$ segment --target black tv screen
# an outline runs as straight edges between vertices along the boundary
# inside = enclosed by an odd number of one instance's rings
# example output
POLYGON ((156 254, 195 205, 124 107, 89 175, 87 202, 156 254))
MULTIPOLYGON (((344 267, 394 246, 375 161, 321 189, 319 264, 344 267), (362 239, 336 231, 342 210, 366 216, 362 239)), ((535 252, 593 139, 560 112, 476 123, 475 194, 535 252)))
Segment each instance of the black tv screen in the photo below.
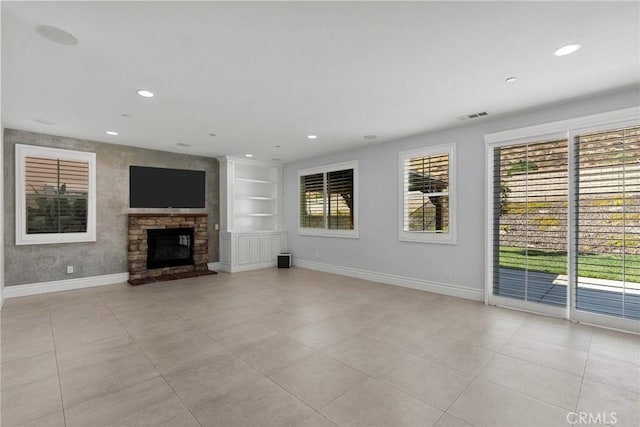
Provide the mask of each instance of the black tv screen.
POLYGON ((136 166, 130 166, 130 208, 205 208, 205 171, 200 171, 136 166))

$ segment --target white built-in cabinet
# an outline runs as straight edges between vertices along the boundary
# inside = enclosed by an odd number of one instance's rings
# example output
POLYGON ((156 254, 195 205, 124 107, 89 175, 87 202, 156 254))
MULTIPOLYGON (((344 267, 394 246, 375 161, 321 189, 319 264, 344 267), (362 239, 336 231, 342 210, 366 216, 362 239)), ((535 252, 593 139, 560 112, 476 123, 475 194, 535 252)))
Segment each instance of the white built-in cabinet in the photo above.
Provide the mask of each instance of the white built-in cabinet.
POLYGON ((282 212, 282 164, 228 156, 220 157, 220 196, 221 218, 220 243, 220 270, 231 272, 250 270, 276 266, 277 254, 286 251, 286 234, 283 229, 282 212))

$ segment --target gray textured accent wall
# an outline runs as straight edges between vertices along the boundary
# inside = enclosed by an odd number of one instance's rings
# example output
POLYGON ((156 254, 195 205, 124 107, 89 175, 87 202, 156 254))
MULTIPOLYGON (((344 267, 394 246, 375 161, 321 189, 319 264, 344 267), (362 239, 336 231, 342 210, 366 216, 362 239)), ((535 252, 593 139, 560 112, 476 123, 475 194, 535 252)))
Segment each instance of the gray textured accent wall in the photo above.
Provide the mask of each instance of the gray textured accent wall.
MULTIPOLYGON (((4 302, 4 288, 5 284, 4 277, 4 244, 5 240, 4 233, 4 221, 0 221, 0 311, 4 302)), ((4 198, 5 193, 4 188, 4 175, 0 175, 0 212, 4 213, 4 205, 5 207, 4 198)), ((4 128, 0 126, 0 146, 4 146, 4 128)), ((2 149, 0 149, 0 164, 3 164, 4 153, 2 149)))
POLYGON ((208 213, 209 262, 217 262, 219 258, 219 232, 214 229, 214 225, 219 223, 219 165, 216 159, 165 152, 15 130, 4 129, 4 170, 5 286, 87 277, 127 272, 127 214, 132 213, 157 212, 166 213, 185 212, 208 213), (15 143, 95 152, 97 160, 97 242, 15 246, 15 143), (206 209, 129 209, 129 165, 199 170, 206 170, 206 209), (74 274, 66 274, 66 265, 74 265, 74 274))

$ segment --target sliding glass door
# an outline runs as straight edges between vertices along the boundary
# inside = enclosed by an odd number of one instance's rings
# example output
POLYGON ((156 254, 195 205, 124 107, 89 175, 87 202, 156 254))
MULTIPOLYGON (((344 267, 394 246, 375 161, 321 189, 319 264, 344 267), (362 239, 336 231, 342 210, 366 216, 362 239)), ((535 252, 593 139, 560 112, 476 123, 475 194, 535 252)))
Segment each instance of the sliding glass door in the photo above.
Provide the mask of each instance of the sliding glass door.
POLYGON ((489 303, 517 308, 617 328, 640 331, 640 125, 626 126, 601 125, 583 130, 568 130, 542 140, 497 142, 488 146, 490 175, 489 194, 490 206, 488 210, 491 220, 488 230, 489 252, 487 296, 489 303))
POLYGON ((591 322, 606 322, 607 326, 623 327, 631 321, 640 319, 640 127, 628 127, 574 135, 575 171, 575 213, 573 222, 575 226, 574 251, 575 278, 574 317, 591 322))
POLYGON ((546 141, 521 143, 493 148, 493 266, 492 302, 562 316, 566 312, 567 300, 567 229, 568 207, 568 141, 564 139, 554 139, 546 141))

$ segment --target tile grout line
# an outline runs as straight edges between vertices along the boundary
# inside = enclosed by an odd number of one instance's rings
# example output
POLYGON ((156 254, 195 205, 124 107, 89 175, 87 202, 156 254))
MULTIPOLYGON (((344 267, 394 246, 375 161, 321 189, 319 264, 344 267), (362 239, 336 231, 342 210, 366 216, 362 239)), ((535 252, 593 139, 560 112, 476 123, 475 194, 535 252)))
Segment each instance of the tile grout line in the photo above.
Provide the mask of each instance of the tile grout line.
MULTIPOLYGON (((237 358, 248 367, 254 371, 259 375, 277 386, 298 401, 313 411, 313 413, 320 413, 316 409, 312 407, 286 388, 278 383, 266 374, 262 372, 257 368, 252 365, 237 353, 223 344, 218 340, 211 336, 210 333, 197 326, 195 328, 210 338, 221 346, 227 352, 237 358)), ((313 354, 299 360, 297 360, 277 370, 284 369, 302 360, 305 360, 313 356, 313 354)), ((274 331, 268 328, 267 328, 276 334, 289 339, 294 339, 283 334, 278 331, 274 331)), ((232 326, 233 327, 240 325, 244 325, 248 323, 254 322, 259 319, 255 319, 250 321, 249 321, 232 326)), ((316 350, 301 343, 300 344, 311 349, 312 351, 317 352, 316 350)), ((299 421, 301 422, 309 417, 306 417, 299 421)), ((267 338, 263 338, 256 341, 260 341, 267 338)), ((233 311, 232 309, 228 308, 226 309, 233 311)), ((251 345, 252 343, 246 344, 251 345)))
MULTIPOLYGON (((477 375, 475 380, 483 381, 487 382, 496 386, 502 387, 537 401, 563 410, 567 410, 567 409, 545 401, 537 397, 508 386, 503 384, 497 383, 489 379, 482 378, 480 375, 496 357, 499 354, 505 357, 512 357, 517 360, 521 360, 528 363, 531 363, 538 366, 578 377, 578 375, 573 374, 557 369, 526 360, 511 356, 500 352, 496 352, 492 358, 483 368, 477 375)), ((502 348, 507 345, 505 344, 502 348)), ((576 404, 577 407, 577 401, 576 404)))
POLYGON ((495 351, 491 358, 483 367, 477 374, 471 374, 473 378, 464 388, 458 395, 447 407, 444 412, 445 414, 449 414, 457 418, 459 418, 468 423, 476 427, 476 424, 466 419, 463 419, 455 415, 448 412, 449 410, 462 396, 471 386, 475 382, 481 379, 480 375, 485 368, 492 362, 499 353, 495 351))
POLYGON ((579 406, 580 400, 582 393, 586 371, 587 365, 589 361, 589 357, 591 349, 591 345, 593 340, 593 335, 594 331, 592 327, 591 332, 589 339, 589 345, 587 349, 587 355, 585 359, 585 363, 583 367, 582 372, 580 387, 578 391, 578 393, 574 410, 574 412, 577 412, 579 406))
MULTIPOLYGON (((158 373, 159 375, 164 381, 174 394, 197 423, 201 426, 203 425, 200 422, 191 411, 191 410, 182 399, 169 383, 162 372, 158 368, 142 348, 134 337, 130 333, 120 319, 111 309, 107 304, 103 302, 109 311, 117 320, 123 329, 135 344, 136 346, 141 352, 158 373)), ((176 417, 173 417, 163 421, 169 421, 176 417)))
MULTIPOLYGON (((448 368, 464 374, 470 375, 475 377, 476 375, 469 372, 456 367, 450 366, 420 353, 416 353, 414 350, 410 350, 399 347, 392 344, 388 343, 381 339, 373 336, 363 335, 364 336, 370 338, 383 344, 428 361, 434 363, 439 364, 448 368)), ((474 345, 466 342, 448 338, 442 337, 437 337, 458 343, 460 343, 471 347, 480 349, 487 352, 494 353, 491 360, 487 364, 493 359, 497 353, 493 350, 488 349, 484 347, 474 345)), ((436 335, 428 334, 432 337, 436 337, 436 335)))
POLYGON ((49 310, 49 319, 51 328, 52 340, 54 349, 54 353, 56 362, 56 366, 60 396, 60 401, 62 408, 63 420, 66 427, 67 423, 66 418, 66 412, 64 402, 64 396, 62 391, 60 371, 58 359, 58 355, 55 337, 54 327, 53 324, 51 311, 51 307, 47 298, 49 310))
MULTIPOLYGON (((577 377, 581 377, 584 375, 570 372, 565 370, 550 366, 539 363, 510 354, 500 352, 496 353, 504 357, 512 358, 517 360, 535 365, 544 368, 559 372, 564 374, 571 375, 577 377)), ((573 350, 572 348, 567 350, 573 350)), ((586 357, 585 362, 586 364, 586 357)), ((578 351, 580 350, 575 350, 578 351)), ((588 352, 587 355, 588 357, 588 352)))
MULTIPOLYGON (((571 375, 579 377, 583 377, 586 365, 588 359, 590 343, 586 350, 586 351, 560 345, 553 343, 548 342, 537 339, 532 339, 520 337, 515 335, 517 332, 517 330, 509 340, 501 349, 498 353, 504 356, 512 358, 539 366, 545 368, 554 370, 562 373, 571 375), (528 341, 532 341, 546 345, 557 347, 563 350, 568 351, 580 352, 586 354, 585 363, 582 370, 582 374, 576 374, 565 370, 550 366, 534 361, 502 352, 504 348, 514 337, 525 339, 528 341)), ((591 329, 591 333, 589 337, 590 342, 593 334, 593 329, 591 329)))
MULTIPOLYGON (((320 412, 320 410, 325 408, 349 392, 350 392, 361 386, 366 382, 370 380, 373 380, 391 388, 396 391, 406 396, 417 400, 434 408, 443 412, 434 423, 434 424, 447 412, 440 409, 440 408, 418 397, 399 389, 393 385, 386 382, 358 369, 347 364, 319 350, 319 353, 339 363, 364 375, 368 378, 347 390, 317 410, 320 414, 338 425, 337 422, 320 412)), ((413 354, 405 350, 397 348, 385 343, 378 341, 385 345, 395 348, 405 353, 403 356, 393 363, 400 361, 407 354, 413 354)), ((366 337, 372 339, 374 338, 368 337, 366 337)), ((431 363, 437 363, 436 361, 431 363)), ((334 344, 339 345, 340 343, 334 344)), ((413 355, 419 357, 421 356, 413 355)), ((326 349, 331 348, 332 346, 326 349)))
MULTIPOLYGON (((333 423, 339 426, 336 421, 321 413, 320 410, 350 391, 363 384, 368 379, 362 380, 364 381, 350 388, 317 410, 305 402, 291 391, 290 391, 276 381, 268 375, 262 372, 245 360, 242 357, 232 350, 225 347, 230 353, 237 357, 259 374, 279 387, 316 413, 328 419, 333 423)), ((281 333, 277 331, 273 331, 278 335, 295 341, 311 350, 315 353, 286 365, 275 370, 274 373, 287 368, 294 364, 308 359, 316 355, 323 355, 326 357, 331 357, 318 350, 298 341, 293 338, 281 333)), ((368 378, 373 378, 366 374, 365 374, 368 378)), ((336 361, 342 364, 342 362, 336 361)))
MULTIPOLYGON (((283 386, 278 383, 274 380, 265 374, 261 372, 258 371, 262 376, 280 388, 288 394, 290 395, 298 401, 310 409, 315 413, 319 413, 320 412, 305 402, 300 398, 292 392, 288 390, 283 386)), ((310 417, 306 417, 299 421, 301 422, 305 420, 306 419, 310 417)), ((309 415, 310 416, 314 414, 309 415)))

